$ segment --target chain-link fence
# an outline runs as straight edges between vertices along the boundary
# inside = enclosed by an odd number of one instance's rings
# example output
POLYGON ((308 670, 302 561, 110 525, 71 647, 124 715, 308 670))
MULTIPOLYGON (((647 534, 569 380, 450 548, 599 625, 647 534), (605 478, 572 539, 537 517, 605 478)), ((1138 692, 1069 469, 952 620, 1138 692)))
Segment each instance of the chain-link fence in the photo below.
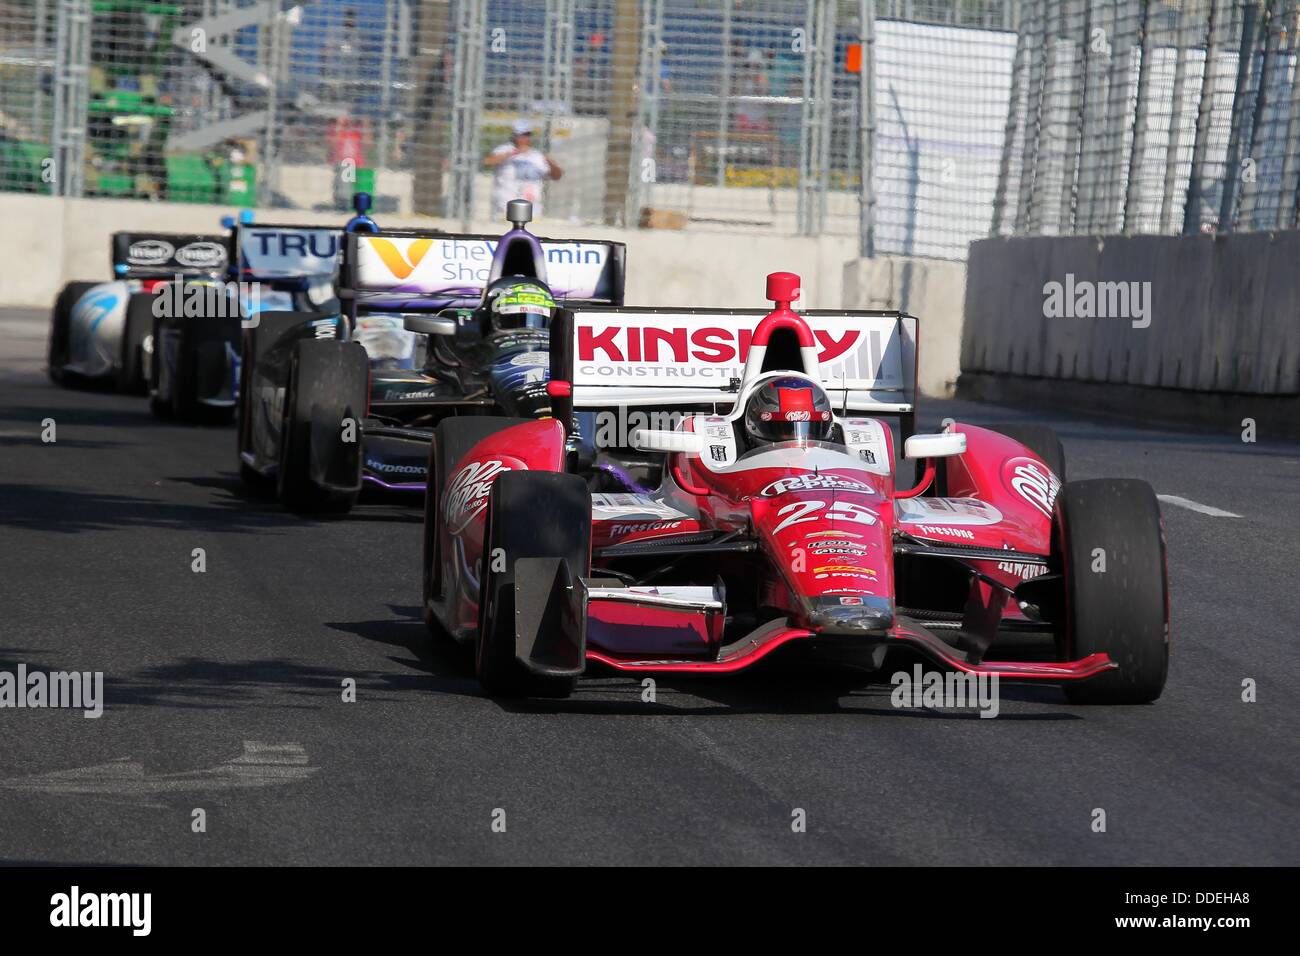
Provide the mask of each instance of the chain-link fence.
POLYGON ((1294 0, 1054 0, 1023 3, 1014 94, 998 194, 995 230, 1004 233, 1164 233, 1294 228, 1300 156, 1300 85, 1296 81, 1296 46, 1300 7, 1294 0))
POLYGON ((790 235, 857 235, 865 252, 962 258, 970 240, 989 234, 1256 229, 1295 225, 1300 91, 1295 69, 1299 0, 582 0, 0 0, 0 190, 340 210, 355 189, 372 191, 378 213, 420 213, 470 221, 494 220, 505 195, 533 195, 542 220, 790 235))

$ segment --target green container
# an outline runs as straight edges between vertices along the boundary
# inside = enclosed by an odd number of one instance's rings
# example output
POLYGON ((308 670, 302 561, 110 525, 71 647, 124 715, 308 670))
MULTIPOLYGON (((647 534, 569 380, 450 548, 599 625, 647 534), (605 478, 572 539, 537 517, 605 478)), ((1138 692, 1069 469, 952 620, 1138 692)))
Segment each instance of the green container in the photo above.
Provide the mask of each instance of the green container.
POLYGON ((51 193, 51 184, 43 181, 44 162, 49 153, 48 144, 37 143, 0 137, 0 190, 40 193, 51 193))
POLYGON ((256 169, 251 163, 239 163, 227 162, 220 165, 221 193, 220 204, 230 204, 251 207, 256 206, 256 169))

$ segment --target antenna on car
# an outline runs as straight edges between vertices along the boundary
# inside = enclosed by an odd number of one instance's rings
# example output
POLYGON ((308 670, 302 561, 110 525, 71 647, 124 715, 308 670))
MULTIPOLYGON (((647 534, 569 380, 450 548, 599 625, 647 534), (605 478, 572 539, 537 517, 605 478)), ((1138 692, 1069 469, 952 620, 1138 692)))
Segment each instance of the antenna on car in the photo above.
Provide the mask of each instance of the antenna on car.
POLYGON ((507 202, 506 218, 515 228, 522 229, 533 219, 532 202, 521 199, 515 199, 507 202))

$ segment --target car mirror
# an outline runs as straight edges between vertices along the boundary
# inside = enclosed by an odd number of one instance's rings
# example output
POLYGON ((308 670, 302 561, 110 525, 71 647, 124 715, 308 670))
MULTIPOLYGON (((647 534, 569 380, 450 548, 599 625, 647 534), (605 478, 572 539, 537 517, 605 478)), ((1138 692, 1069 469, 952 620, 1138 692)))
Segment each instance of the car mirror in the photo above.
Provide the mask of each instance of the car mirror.
POLYGON ((442 314, 436 315, 411 314, 403 316, 403 325, 406 330, 432 336, 453 336, 457 335, 458 325, 455 318, 442 314))
POLYGON ((705 436, 696 433, 680 431, 664 430, 636 429, 631 434, 629 440, 632 447, 637 450, 673 453, 701 454, 705 448, 705 436))
POLYGON ((904 447, 906 459, 925 459, 957 456, 965 453, 967 449, 966 435, 962 433, 947 433, 914 435, 906 439, 904 447))

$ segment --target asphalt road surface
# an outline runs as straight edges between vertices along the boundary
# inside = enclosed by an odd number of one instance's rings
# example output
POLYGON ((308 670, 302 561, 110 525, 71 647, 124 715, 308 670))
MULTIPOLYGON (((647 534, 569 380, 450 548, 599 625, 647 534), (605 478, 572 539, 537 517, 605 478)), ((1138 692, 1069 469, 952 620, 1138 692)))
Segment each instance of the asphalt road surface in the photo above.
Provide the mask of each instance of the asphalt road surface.
POLYGON ((1151 707, 1070 707, 1055 687, 1003 688, 1000 716, 892 708, 887 684, 864 685, 851 671, 774 667, 731 679, 661 679, 653 703, 632 678, 587 680, 569 702, 501 703, 482 697, 460 656, 431 641, 417 616, 420 518, 416 507, 371 502, 344 520, 306 521, 245 494, 236 475, 233 430, 155 423, 143 399, 55 387, 44 376, 45 315, 0 312, 0 669, 103 671, 105 707, 99 720, 66 710, 0 709, 0 862, 163 864, 437 863, 1300 864, 1295 829, 1300 790, 1295 724, 1300 590, 1293 548, 1300 539, 1300 446, 1173 431, 1017 409, 935 402, 923 406, 926 422, 1045 420, 1061 432, 1072 477, 1137 476, 1187 503, 1165 503, 1173 608, 1173 657, 1166 694, 1151 707), (56 442, 41 441, 43 420, 55 420, 56 442), (1257 702, 1242 701, 1245 680, 1256 681, 1257 702), (356 702, 343 701, 346 680, 355 681, 356 702), (207 571, 191 569, 201 547, 207 571))

